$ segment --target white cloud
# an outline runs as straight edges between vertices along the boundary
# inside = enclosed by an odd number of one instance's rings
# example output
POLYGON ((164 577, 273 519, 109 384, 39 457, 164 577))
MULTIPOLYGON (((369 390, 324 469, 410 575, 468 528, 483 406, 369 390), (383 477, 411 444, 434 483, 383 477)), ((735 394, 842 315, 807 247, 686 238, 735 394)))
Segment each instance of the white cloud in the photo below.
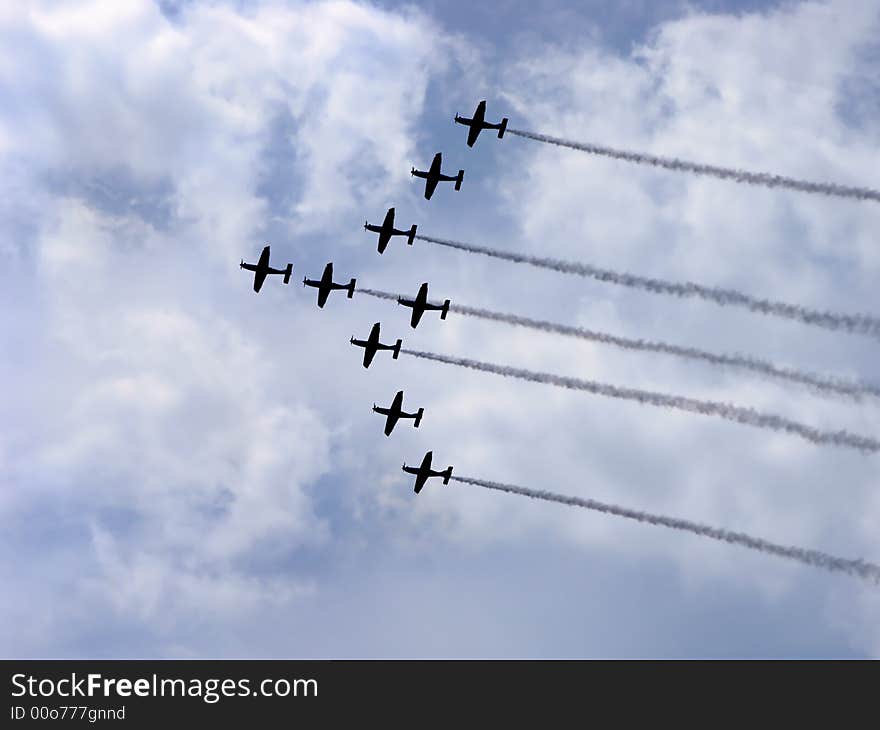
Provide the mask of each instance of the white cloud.
MULTIPOLYGON (((871 184, 877 128, 853 130, 834 105, 845 77, 861 74, 858 50, 873 39, 879 21, 875 8, 857 3, 802 3, 776 11, 737 17, 694 15, 663 25, 632 57, 621 59, 604 51, 555 49, 512 65, 506 74, 505 97, 518 112, 516 125, 559 136, 756 170, 767 170, 816 179, 871 184), (804 39, 821 44, 822 53, 811 52, 804 39)), ((503 183, 511 214, 521 230, 519 247, 642 274, 739 287, 751 293, 845 311, 878 311, 872 273, 877 267, 877 253, 857 244, 880 223, 877 207, 675 175, 522 141, 503 183)), ((581 411, 605 414, 588 425, 578 425, 571 400, 548 422, 553 445, 535 446, 539 464, 560 451, 566 438, 553 424, 567 424, 584 445, 577 457, 586 479, 612 501, 690 517, 804 545, 826 546, 833 552, 878 555, 876 536, 860 522, 874 478, 870 459, 842 455, 791 442, 790 437, 749 432, 663 412, 584 401, 581 411), (642 475, 594 472, 605 450, 642 464, 642 475), (596 443, 596 428, 615 435, 596 443), (662 450, 674 449, 674 468, 662 450), (651 466, 663 463, 664 473, 651 473, 651 466)), ((580 322, 598 329, 702 345, 719 351, 746 350, 812 369, 840 369, 874 379, 864 343, 762 318, 582 283, 592 298, 579 308, 580 322), (593 305, 592 296, 614 303, 610 309, 593 305)), ((531 358, 555 371, 590 373, 596 379, 749 404, 829 427, 843 424, 870 435, 878 428, 876 407, 849 408, 729 374, 719 378, 681 366, 607 352, 576 367, 542 350, 531 358)), ((664 535, 649 539, 652 551, 669 546, 694 570, 711 572, 715 554, 731 575, 740 571, 742 555, 705 546, 681 556, 679 544, 664 535)), ((626 551, 625 528, 607 524, 607 539, 626 551)), ((574 461, 565 461, 560 475, 571 485, 574 461)), ((761 562, 761 570, 778 578, 779 572, 761 562)))
MULTIPOLYGON (((284 558, 301 546, 323 544, 329 533, 307 490, 330 466, 331 426, 297 395, 296 373, 306 362, 287 367, 249 333, 249 321, 228 301, 231 262, 253 250, 268 208, 257 192, 273 122, 283 107, 293 119, 299 196, 292 214, 312 226, 393 184, 403 174, 429 74, 449 63, 441 36, 419 15, 405 17, 346 2, 294 5, 267 2, 246 15, 221 4, 193 6, 172 23, 153 4, 107 2, 67 6, 43 2, 2 17, 4 101, 1 126, 9 173, 18 165, 29 170, 17 192, 23 205, 39 195, 44 201, 27 253, 35 263, 29 283, 33 312, 19 304, 22 318, 35 316, 29 334, 51 358, 7 367, 33 396, 27 416, 13 427, 20 452, 5 451, 0 466, 15 488, 2 504, 10 519, 38 499, 73 503, 94 534, 82 568, 90 586, 83 599, 150 622, 170 622, 209 603, 216 612, 254 610, 269 596, 282 603, 298 597, 309 578, 252 577, 247 561, 284 558), (160 225, 149 206, 143 215, 135 203, 158 182, 168 187, 172 218, 160 225), (213 307, 198 298, 219 283, 213 307)), ((268 285, 259 304, 281 298, 268 285)))
MULTIPOLYGON (((261 3, 241 13, 222 3, 188 5, 171 21, 151 5, 97 2, 76 8, 46 2, 0 16, 0 149, 11 211, 3 226, 20 238, 0 249, 10 262, 2 301, 22 316, 2 315, 2 334, 22 355, 1 365, 9 421, 0 425, 1 514, 11 520, 55 504, 76 512, 80 580, 69 613, 125 619, 175 654, 197 653, 211 641, 185 633, 208 605, 219 624, 240 626, 267 612, 280 621, 335 601, 342 613, 348 593, 331 577, 357 565, 396 601, 423 580, 396 573, 399 554, 440 565, 447 549, 480 556, 499 545, 529 545, 535 558, 572 548, 624 572, 642 561, 672 565, 680 579, 668 595, 700 606, 721 580, 770 605, 815 589, 835 626, 842 613, 829 597, 842 592, 870 608, 862 586, 704 540, 461 486, 430 488, 415 500, 398 469, 430 448, 459 473, 575 493, 848 555, 877 556, 871 459, 719 421, 543 388, 407 359, 378 361, 366 372, 344 340, 376 321, 410 345, 639 387, 753 405, 820 425, 873 433, 880 424, 875 406, 845 404, 733 374, 451 316, 413 331, 387 302, 333 300, 319 312, 311 299, 270 280, 256 298, 233 262, 258 250, 270 217, 290 223, 273 243, 273 260, 324 261, 347 251, 336 270, 372 286, 408 290, 427 278, 436 295, 624 334, 761 354, 771 359, 872 377, 873 353, 864 342, 698 303, 676 302, 433 249, 422 243, 368 259, 352 252, 350 223, 403 198, 421 229, 676 279, 688 278, 833 309, 878 311, 873 282, 878 214, 872 207, 647 170, 507 138, 448 154, 467 167, 466 190, 423 205, 405 173, 437 132, 423 116, 430 90, 446 102, 494 86, 496 71, 477 63, 483 53, 415 11, 391 12, 353 3, 261 3), (402 388, 427 414, 418 432, 404 424, 386 440, 368 406, 402 388), (267 175, 290 166, 283 190, 262 191, 267 175), (303 555, 337 562, 323 575, 303 555), (470 193, 488 202, 482 211, 467 207, 470 193)), ((852 127, 835 107, 846 79, 865 73, 858 51, 877 22, 861 3, 804 4, 758 15, 690 16, 663 25, 631 56, 614 55, 591 42, 577 49, 535 47, 497 72, 512 125, 711 162, 847 182, 870 181, 872 126, 852 127), (804 51, 806 41, 822 37, 822 53, 804 51)), ((21 650, 32 653, 43 635, 62 642, 64 612, 45 609, 21 650)), ((24 536, 21 545, 52 571, 71 570, 24 536)), ((865 628, 866 608, 852 632, 857 651, 877 651, 865 628)), ((7 597, 3 611, 21 621, 22 607, 7 597)), ((378 594, 364 600, 376 611, 388 606, 378 594)), ((510 584, 528 577, 509 564, 510 584)), ((20 595, 47 596, 33 584, 20 595)))

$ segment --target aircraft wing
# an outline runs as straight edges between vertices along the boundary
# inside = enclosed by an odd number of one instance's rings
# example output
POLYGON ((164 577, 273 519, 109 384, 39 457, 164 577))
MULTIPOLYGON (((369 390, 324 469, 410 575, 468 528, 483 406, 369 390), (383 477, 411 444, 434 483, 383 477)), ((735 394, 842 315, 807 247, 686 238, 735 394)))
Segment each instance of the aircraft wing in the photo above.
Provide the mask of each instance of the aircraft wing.
POLYGON ((412 308, 411 323, 411 328, 416 328, 419 323, 422 316, 424 312, 424 308, 420 306, 415 302, 412 308))
POLYGON ((255 292, 259 292, 266 278, 268 271, 265 267, 258 267, 255 272, 254 281, 253 287, 255 292))
POLYGON ((436 188, 439 181, 437 177, 433 178, 430 177, 426 179, 426 183, 424 195, 426 199, 430 200, 436 188))
POLYGON ((377 351, 375 347, 370 347, 369 344, 365 347, 363 365, 366 368, 368 368, 372 361, 377 351))
POLYGON ((384 432, 386 436, 390 436, 394 428, 398 421, 400 416, 399 412, 391 410, 387 416, 384 432))
POLYGON ((379 233, 378 246, 378 251, 380 254, 384 252, 390 240, 390 234, 383 231, 379 233))
POLYGON ((419 493, 425 484, 429 474, 420 471, 417 475, 415 480, 414 491, 417 495, 419 493))
POLYGON ((481 130, 481 126, 474 121, 469 128, 467 140, 467 146, 472 147, 476 142, 481 130))
POLYGON ((258 263, 258 267, 261 268, 268 269, 270 253, 270 246, 266 245, 263 249, 260 256, 258 263))
POLYGON ((321 309, 324 306, 328 298, 329 293, 329 289, 323 286, 318 288, 318 305, 321 309))

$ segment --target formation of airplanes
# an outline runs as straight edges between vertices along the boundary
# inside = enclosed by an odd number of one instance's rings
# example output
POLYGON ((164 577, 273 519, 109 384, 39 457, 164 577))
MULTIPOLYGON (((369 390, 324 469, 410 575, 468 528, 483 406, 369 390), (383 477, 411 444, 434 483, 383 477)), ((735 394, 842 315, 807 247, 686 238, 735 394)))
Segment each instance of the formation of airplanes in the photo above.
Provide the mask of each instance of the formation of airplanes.
POLYGON ((399 356, 402 343, 402 339, 397 339, 394 345, 383 344, 379 341, 380 333, 380 323, 376 322, 372 328, 370 334, 366 340, 360 340, 353 337, 350 338, 350 343, 356 346, 364 348, 364 353, 363 364, 364 368, 368 368, 377 352, 381 350, 387 350, 392 352, 392 358, 396 360, 399 356))
POLYGON ((304 286, 313 287, 318 289, 318 294, 317 303, 319 308, 323 308, 331 291, 338 290, 343 290, 347 291, 347 298, 352 299, 355 289, 356 279, 352 278, 348 284, 340 284, 332 282, 333 272, 333 264, 331 262, 326 265, 321 280, 302 279, 304 286))
POLYGON ((472 118, 468 118, 457 115, 453 118, 455 122, 469 127, 467 142, 468 147, 473 147, 481 131, 485 129, 498 129, 498 139, 502 139, 507 128, 508 118, 503 118, 501 122, 496 124, 485 122, 486 101, 483 100, 479 102, 472 118))
POLYGON ((403 306, 412 308, 411 322, 411 326, 414 330, 420 321, 425 311, 440 311, 440 319, 445 320, 449 310, 451 300, 447 299, 441 304, 432 304, 427 301, 428 282, 424 282, 421 286, 415 299, 408 300, 398 296, 398 304, 403 306))
MULTIPOLYGON (((411 169, 411 176, 425 180, 424 198, 430 200, 440 182, 453 182, 455 191, 461 190, 465 170, 460 169, 455 176, 442 173, 442 153, 437 151, 428 170, 411 169)), ((384 253, 392 237, 406 237, 408 245, 412 246, 417 232, 417 225, 413 223, 409 229, 395 228, 395 208, 390 206, 380 226, 365 221, 363 229, 378 234, 378 254, 384 253)), ((398 304, 412 309, 410 325, 415 330, 426 311, 439 311, 441 320, 445 320, 449 312, 451 303, 449 299, 437 304, 428 301, 428 282, 423 282, 414 298, 410 299, 398 296, 398 304)), ((498 131, 497 138, 503 139, 509 119, 505 117, 498 123, 486 122, 486 103, 483 99, 478 104, 471 118, 455 115, 454 122, 468 127, 467 146, 473 147, 481 131, 489 129, 498 131)), ((388 407, 373 405, 372 411, 385 417, 384 434, 389 437, 400 420, 413 420, 413 428, 419 428, 425 410, 420 406, 413 414, 403 410, 404 391, 399 390, 388 407)), ((303 286, 317 288, 317 306, 323 309, 332 291, 346 291, 348 299, 354 298, 356 279, 352 277, 348 283, 333 282, 333 262, 327 264, 320 279, 303 278, 303 286)), ((399 358, 403 340, 397 339, 393 345, 380 342, 381 323, 375 322, 367 339, 350 338, 350 344, 364 349, 363 366, 368 369, 378 351, 391 351, 393 360, 399 358)), ((270 246, 266 244, 256 264, 240 261, 240 268, 254 272, 253 291, 259 293, 268 275, 283 275, 283 284, 289 284, 294 264, 289 263, 282 270, 269 266, 270 246)), ((402 466, 402 471, 415 476, 414 491, 417 495, 431 477, 439 477, 446 486, 452 477, 453 466, 438 471, 432 468, 433 451, 427 451, 418 467, 402 466)))
POLYGON ((386 423, 384 431, 386 436, 390 436, 395 426, 400 419, 410 419, 414 420, 413 428, 418 428, 424 413, 424 408, 419 408, 416 413, 407 413, 402 410, 403 397, 404 393, 402 390, 397 392, 389 408, 379 407, 374 402, 372 411, 386 416, 386 423))
POLYGON ((388 208, 383 224, 379 226, 365 222, 364 229, 379 234, 378 245, 378 253, 383 254, 392 236, 407 236, 408 240, 408 245, 412 246, 417 230, 417 225, 413 223, 409 231, 399 230, 394 227, 395 207, 388 208))
POLYGON ((278 275, 283 275, 283 283, 288 285, 292 272, 293 263, 288 263, 286 269, 274 269, 269 266, 270 250, 270 246, 266 245, 263 250, 257 264, 244 263, 243 258, 240 262, 240 268, 254 272, 254 277, 253 288, 255 292, 259 292, 267 276, 271 274, 278 275))
POLYGON ((431 469, 432 464, 433 452, 429 450, 425 455, 419 467, 408 467, 404 461, 402 468, 404 472, 415 475, 414 493, 418 494, 425 484, 428 478, 433 477, 443 477, 443 485, 447 485, 452 476, 453 466, 448 466, 445 470, 439 471, 431 469))
POLYGON ((414 166, 411 170, 411 175, 426 180, 424 195, 426 199, 430 200, 439 182, 455 182, 454 189, 459 192, 463 180, 464 170, 460 169, 457 175, 452 176, 441 173, 442 157, 442 152, 437 152, 434 157, 430 167, 428 171, 417 170, 414 166))

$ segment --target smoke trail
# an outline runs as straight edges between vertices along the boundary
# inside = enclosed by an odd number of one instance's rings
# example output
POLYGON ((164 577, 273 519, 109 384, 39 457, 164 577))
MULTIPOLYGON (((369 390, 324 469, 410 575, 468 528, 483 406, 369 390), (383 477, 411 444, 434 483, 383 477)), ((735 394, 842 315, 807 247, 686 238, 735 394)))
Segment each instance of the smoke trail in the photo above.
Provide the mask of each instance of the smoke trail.
POLYGON ((841 572, 880 584, 880 566, 860 559, 854 560, 841 558, 819 551, 778 544, 742 533, 729 531, 681 519, 634 510, 593 500, 573 497, 501 483, 465 477, 451 476, 453 481, 523 496, 580 507, 641 522, 683 531, 793 560, 833 572, 841 572))
POLYGON ((397 301, 399 295, 388 292, 368 288, 356 287, 356 292, 382 299, 397 301))
POLYGON ((763 413, 753 409, 715 401, 706 401, 680 396, 620 387, 604 383, 533 371, 434 353, 403 349, 403 353, 416 357, 513 378, 615 398, 706 415, 712 415, 743 424, 793 434, 816 444, 831 445, 856 449, 866 453, 880 452, 880 441, 843 430, 837 431, 825 431, 772 414, 763 413))
MULTIPOLYGON (((694 348, 641 339, 632 339, 579 327, 570 326, 462 305, 451 304, 449 310, 464 315, 602 343, 625 349, 661 353, 710 363, 716 365, 746 369, 765 376, 808 386, 822 393, 843 395, 859 400, 864 396, 880 397, 880 387, 871 384, 851 381, 831 376, 820 375, 779 366, 766 361, 739 354, 730 355, 713 353, 694 348)), ((378 290, 359 288, 357 292, 378 298, 397 301, 398 295, 378 290)))
POLYGON ((637 152, 615 149, 593 144, 581 143, 526 131, 508 128, 507 132, 521 137, 602 156, 678 171, 686 172, 772 188, 785 188, 803 192, 861 200, 880 201, 880 191, 869 188, 846 186, 834 183, 819 183, 800 180, 768 173, 757 173, 685 161, 675 158, 665 158, 637 152))
POLYGON ((880 319, 868 314, 850 315, 810 309, 797 305, 752 297, 735 290, 705 286, 690 282, 673 282, 599 268, 588 264, 527 255, 490 248, 453 240, 420 235, 415 235, 417 239, 447 247, 500 259, 594 279, 604 282, 639 289, 653 293, 683 297, 695 297, 714 302, 722 306, 738 306, 760 313, 795 320, 802 323, 837 331, 843 331, 880 338, 880 319))

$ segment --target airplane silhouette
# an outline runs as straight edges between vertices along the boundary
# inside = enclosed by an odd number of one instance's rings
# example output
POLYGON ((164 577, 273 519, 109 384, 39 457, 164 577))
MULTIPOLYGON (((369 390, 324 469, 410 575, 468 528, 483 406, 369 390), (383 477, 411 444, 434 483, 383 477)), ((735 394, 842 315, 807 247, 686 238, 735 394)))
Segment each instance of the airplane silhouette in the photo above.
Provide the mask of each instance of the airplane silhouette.
POLYGON ((484 120, 485 115, 486 101, 482 99, 479 103, 474 113, 473 118, 467 118, 456 115, 454 119, 455 122, 469 127, 467 142, 468 147, 473 147, 480 133, 484 129, 495 129, 499 130, 497 135, 499 139, 503 138, 508 122, 508 118, 503 118, 501 122, 497 124, 488 123, 484 120))
POLYGON ((355 290, 356 279, 352 278, 348 284, 337 284, 332 281, 333 271, 333 262, 326 264, 321 280, 312 280, 304 278, 303 282, 304 286, 314 287, 318 289, 318 297, 317 302, 319 307, 323 308, 331 291, 336 290, 346 290, 348 299, 352 298, 355 290))
POLYGON ((390 207, 387 212, 384 220, 381 226, 370 224, 365 221, 364 229, 379 234, 378 245, 378 253, 383 254, 392 236, 398 235, 407 236, 409 245, 413 245, 413 241, 416 234, 417 225, 413 223, 409 231, 399 230, 394 227, 395 207, 390 207))
POLYGON ((444 471, 436 471, 431 469, 432 451, 428 451, 425 455, 419 468, 409 467, 404 463, 402 467, 402 471, 412 474, 416 476, 414 488, 414 492, 418 495, 428 478, 436 476, 443 478, 443 484, 447 485, 452 475, 453 467, 449 466, 444 471))
POLYGON ((416 413, 407 413, 402 410, 403 394, 403 390, 397 392, 390 407, 386 408, 378 407, 374 402, 372 411, 387 416, 384 430, 385 436, 390 436, 399 419, 414 419, 414 428, 418 428, 425 409, 420 407, 416 413))
POLYGON ((441 173, 442 154, 438 151, 434 157, 430 169, 426 171, 417 170, 413 167, 410 175, 425 179, 426 183, 424 197, 430 200, 439 181, 455 181, 455 191, 460 190, 463 179, 464 170, 459 170, 458 176, 449 176, 441 173))
POLYGON ((450 300, 446 299, 442 305, 431 304, 427 302, 427 295, 428 285, 426 281, 421 286, 415 300, 409 300, 398 297, 398 304, 412 308, 411 327, 415 329, 425 311, 441 311, 440 319, 445 320, 449 310, 450 300))
POLYGON ((255 292, 259 292, 267 275, 271 274, 284 275, 283 283, 288 285, 292 272, 293 265, 289 262, 286 269, 280 270, 269 267, 270 246, 266 245, 263 250, 257 264, 244 263, 243 258, 240 262, 240 268, 255 272, 253 288, 255 292))
POLYGON ((368 368, 378 350, 389 350, 393 352, 392 359, 398 359, 402 342, 399 338, 394 345, 386 345, 379 342, 380 327, 380 323, 376 322, 373 326, 367 340, 359 340, 354 337, 350 338, 350 344, 365 348, 363 363, 364 368, 368 368))

